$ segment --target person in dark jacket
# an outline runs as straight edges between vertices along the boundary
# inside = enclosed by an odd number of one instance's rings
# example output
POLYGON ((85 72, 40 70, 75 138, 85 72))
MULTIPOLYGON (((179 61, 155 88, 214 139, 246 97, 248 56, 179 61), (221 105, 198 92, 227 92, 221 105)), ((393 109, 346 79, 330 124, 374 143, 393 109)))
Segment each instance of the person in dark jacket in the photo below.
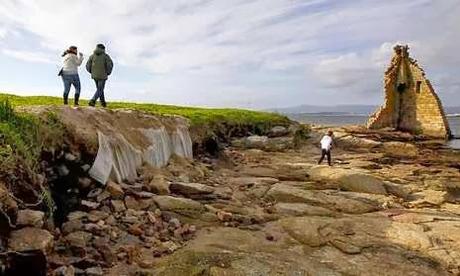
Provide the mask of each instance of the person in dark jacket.
POLYGON ((112 60, 109 55, 105 51, 105 46, 102 44, 98 44, 92 55, 89 58, 86 64, 86 70, 90 73, 92 78, 95 82, 97 90, 92 98, 89 103, 90 106, 95 106, 97 100, 100 99, 101 105, 105 108, 107 105, 104 93, 105 84, 108 78, 111 73, 113 68, 113 64, 112 60))

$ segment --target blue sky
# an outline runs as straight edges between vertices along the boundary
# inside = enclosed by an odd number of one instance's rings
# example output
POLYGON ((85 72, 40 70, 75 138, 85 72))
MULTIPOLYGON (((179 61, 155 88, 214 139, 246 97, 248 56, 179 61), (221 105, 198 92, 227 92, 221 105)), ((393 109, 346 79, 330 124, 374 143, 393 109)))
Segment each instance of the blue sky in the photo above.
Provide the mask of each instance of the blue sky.
MULTIPOLYGON (((124 100, 189 105, 256 108, 283 107, 304 104, 332 105, 337 104, 379 104, 382 100, 383 71, 388 63, 395 43, 406 43, 410 45, 412 55, 423 67, 445 105, 460 105, 460 55, 458 49, 460 41, 460 1, 456 0, 349 0, 179 0, 161 1, 139 0, 81 0, 75 1, 35 0, 0 0, 0 90, 26 95, 62 95, 62 83, 56 75, 60 67, 60 53, 70 45, 77 45, 87 58, 97 43, 104 43, 115 62, 115 68, 108 84, 106 93, 109 100, 124 100)), ((83 83, 82 96, 88 98, 93 94, 94 86, 83 67, 79 73, 83 83)))

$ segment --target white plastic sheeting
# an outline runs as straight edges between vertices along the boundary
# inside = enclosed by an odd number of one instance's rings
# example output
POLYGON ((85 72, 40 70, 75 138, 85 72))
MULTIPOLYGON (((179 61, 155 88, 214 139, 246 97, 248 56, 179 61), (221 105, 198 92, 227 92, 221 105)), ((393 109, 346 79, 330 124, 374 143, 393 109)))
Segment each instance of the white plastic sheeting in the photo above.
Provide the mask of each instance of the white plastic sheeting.
POLYGON ((186 127, 178 127, 174 133, 172 135, 172 140, 174 152, 176 155, 192 159, 193 157, 192 141, 188 130, 186 127))
POLYGON ((173 154, 187 158, 193 158, 192 147, 192 141, 186 126, 179 126, 170 135, 164 126, 159 128, 141 129, 141 132, 149 143, 149 147, 138 149, 131 144, 121 135, 108 136, 98 131, 99 149, 94 163, 89 172, 90 176, 101 183, 105 183, 110 179, 119 183, 125 180, 134 180, 137 175, 137 169, 144 163, 157 167, 161 167, 166 165, 173 154))

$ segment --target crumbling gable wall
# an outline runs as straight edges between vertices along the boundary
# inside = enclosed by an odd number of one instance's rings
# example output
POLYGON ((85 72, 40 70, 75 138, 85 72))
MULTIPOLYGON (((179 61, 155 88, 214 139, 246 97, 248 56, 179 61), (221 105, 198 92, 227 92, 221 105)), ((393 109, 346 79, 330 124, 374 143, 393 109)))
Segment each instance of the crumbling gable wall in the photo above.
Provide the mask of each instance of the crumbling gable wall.
POLYGON ((415 60, 409 57, 408 47, 398 45, 394 47, 395 52, 392 58, 390 65, 385 73, 384 83, 385 97, 384 103, 369 119, 367 126, 372 129, 376 129, 388 127, 407 132, 440 138, 447 138, 450 134, 449 126, 440 101, 429 81, 425 77, 425 73, 415 60))

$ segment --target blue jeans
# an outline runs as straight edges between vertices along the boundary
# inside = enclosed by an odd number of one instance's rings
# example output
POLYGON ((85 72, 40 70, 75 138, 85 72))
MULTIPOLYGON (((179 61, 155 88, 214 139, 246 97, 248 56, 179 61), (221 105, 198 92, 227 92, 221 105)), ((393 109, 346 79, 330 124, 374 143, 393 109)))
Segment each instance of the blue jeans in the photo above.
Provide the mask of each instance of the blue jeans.
POLYGON ((79 76, 78 74, 74 74, 70 75, 63 74, 62 77, 62 78, 64 85, 64 94, 63 92, 64 99, 67 99, 71 88, 71 85, 73 85, 75 89, 75 96, 77 97, 80 95, 81 87, 79 76))
POLYGON ((91 100, 92 103, 94 103, 99 99, 100 99, 101 105, 104 106, 106 105, 104 91, 106 80, 94 80, 96 85, 97 90, 91 100))

